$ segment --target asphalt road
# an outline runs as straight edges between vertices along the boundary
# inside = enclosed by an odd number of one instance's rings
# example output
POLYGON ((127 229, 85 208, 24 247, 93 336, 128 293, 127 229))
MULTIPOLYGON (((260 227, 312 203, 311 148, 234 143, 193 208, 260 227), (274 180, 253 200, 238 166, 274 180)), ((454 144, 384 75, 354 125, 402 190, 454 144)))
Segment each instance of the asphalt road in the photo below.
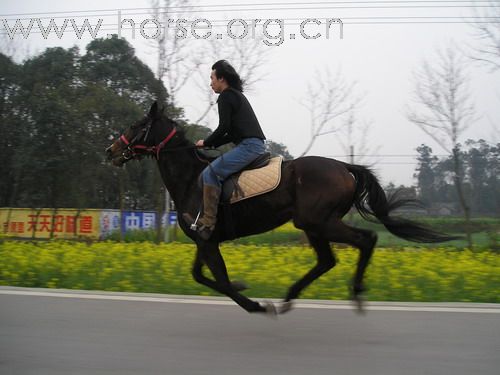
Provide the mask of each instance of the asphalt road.
POLYGON ((352 311, 348 303, 303 301, 293 311, 274 320, 263 316, 249 315, 227 299, 215 298, 205 299, 155 295, 65 291, 0 287, 0 374, 51 374, 190 374, 285 374, 289 375, 344 374, 396 375, 417 374, 442 374, 459 375, 500 374, 500 306, 480 304, 372 304, 366 315, 360 316, 352 311))

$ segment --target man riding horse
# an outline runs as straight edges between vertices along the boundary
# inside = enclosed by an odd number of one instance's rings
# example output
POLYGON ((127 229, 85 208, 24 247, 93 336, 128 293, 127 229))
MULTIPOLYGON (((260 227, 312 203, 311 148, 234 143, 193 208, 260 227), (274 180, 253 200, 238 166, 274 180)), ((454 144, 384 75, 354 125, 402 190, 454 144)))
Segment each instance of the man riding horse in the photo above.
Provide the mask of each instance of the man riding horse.
MULTIPOLYGON (((215 227, 222 182, 231 175, 241 170, 265 152, 265 137, 255 114, 248 100, 243 94, 243 83, 240 77, 233 67, 226 60, 219 60, 213 65, 210 77, 211 81, 210 85, 214 92, 220 95, 218 99, 219 124, 216 130, 206 139, 196 141, 196 147, 217 147, 230 142, 236 144, 234 148, 217 158, 202 171, 203 191, 203 215, 195 222, 197 231, 204 240, 209 239, 215 227)), ((185 213, 185 217, 192 221, 189 214, 185 213)))
POLYGON ((196 243, 196 253, 192 269, 193 278, 198 282, 229 297, 249 313, 283 313, 291 310, 292 303, 306 287, 335 266, 336 262, 331 243, 343 243, 358 248, 360 253, 350 288, 351 295, 358 308, 362 308, 365 272, 373 253, 377 240, 376 231, 354 227, 342 221, 353 205, 364 219, 380 222, 390 233, 412 242, 435 243, 458 238, 438 232, 419 223, 394 214, 397 209, 409 204, 418 203, 395 194, 387 197, 377 178, 369 168, 319 156, 307 156, 281 163, 279 183, 270 191, 229 205, 232 228, 227 227, 228 216, 221 214, 215 225, 221 181, 245 167, 264 152, 264 136, 253 111, 241 90, 241 78, 225 60, 214 64, 211 77, 213 90, 220 95, 218 100, 220 120, 219 126, 211 136, 195 145, 187 139, 181 127, 155 102, 145 116, 131 125, 106 150, 109 159, 116 167, 148 154, 155 158, 163 180, 179 211, 185 213, 179 221, 180 228, 196 243), (291 221, 296 228, 304 231, 317 257, 316 262, 309 271, 290 286, 279 309, 271 303, 262 304, 242 294, 243 284, 230 280, 225 262, 220 250, 220 242, 265 232, 291 221), (217 146, 233 141, 236 147, 213 161, 208 167, 196 150, 197 146, 217 146), (201 173, 203 181, 203 215, 198 224, 189 214, 199 209, 199 188, 196 184, 201 173), (214 278, 207 277, 202 270, 206 265, 214 278))

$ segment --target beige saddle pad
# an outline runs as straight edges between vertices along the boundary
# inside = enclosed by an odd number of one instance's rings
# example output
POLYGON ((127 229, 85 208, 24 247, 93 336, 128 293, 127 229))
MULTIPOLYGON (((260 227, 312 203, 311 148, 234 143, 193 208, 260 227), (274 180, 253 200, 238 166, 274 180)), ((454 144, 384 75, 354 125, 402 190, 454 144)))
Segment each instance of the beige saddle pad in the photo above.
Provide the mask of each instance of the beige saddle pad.
POLYGON ((269 164, 262 168, 244 171, 238 176, 236 186, 230 199, 230 203, 234 203, 252 197, 269 192, 276 188, 279 184, 281 179, 281 172, 282 156, 271 158, 269 164))

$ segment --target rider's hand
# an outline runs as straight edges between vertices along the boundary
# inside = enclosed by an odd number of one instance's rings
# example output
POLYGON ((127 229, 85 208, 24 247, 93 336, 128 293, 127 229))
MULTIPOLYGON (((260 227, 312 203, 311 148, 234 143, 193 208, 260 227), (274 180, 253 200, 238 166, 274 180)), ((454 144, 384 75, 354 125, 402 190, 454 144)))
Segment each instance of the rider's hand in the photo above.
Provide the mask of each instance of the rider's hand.
POLYGON ((198 147, 204 147, 204 140, 198 140, 195 145, 198 147))

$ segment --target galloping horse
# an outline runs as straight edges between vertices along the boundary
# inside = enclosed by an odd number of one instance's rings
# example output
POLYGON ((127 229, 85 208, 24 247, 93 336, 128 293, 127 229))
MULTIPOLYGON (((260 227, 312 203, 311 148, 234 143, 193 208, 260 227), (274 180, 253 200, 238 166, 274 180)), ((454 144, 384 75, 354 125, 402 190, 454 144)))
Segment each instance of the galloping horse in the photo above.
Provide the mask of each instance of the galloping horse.
MULTIPOLYGON (((353 204, 365 219, 379 221, 393 234, 404 239, 416 242, 441 242, 457 238, 436 232, 412 221, 391 215, 392 211, 412 201, 395 197, 387 198, 377 179, 368 168, 358 165, 352 165, 328 158, 311 156, 283 162, 281 182, 273 191, 231 205, 233 232, 229 234, 225 224, 224 211, 219 209, 217 225, 211 238, 204 242, 183 218, 178 219, 180 227, 196 244, 197 250, 192 271, 195 280, 229 297, 248 312, 282 313, 291 309, 293 299, 297 298, 302 290, 336 265, 336 261, 329 242, 349 244, 359 249, 360 253, 352 285, 352 297, 360 310, 362 306, 363 277, 377 241, 376 232, 350 226, 341 221, 353 204), (304 231, 317 256, 317 262, 308 273, 290 287, 279 310, 270 302, 262 304, 238 293, 246 287, 242 283, 230 281, 219 246, 224 240, 266 232, 291 220, 298 229, 304 231), (202 272, 203 265, 208 266, 215 280, 205 277, 202 272)), ((178 212, 196 213, 200 204, 200 189, 197 178, 208 163, 172 120, 167 117, 155 102, 146 116, 127 129, 105 152, 116 167, 147 153, 156 157, 162 178, 175 203, 178 212)))

